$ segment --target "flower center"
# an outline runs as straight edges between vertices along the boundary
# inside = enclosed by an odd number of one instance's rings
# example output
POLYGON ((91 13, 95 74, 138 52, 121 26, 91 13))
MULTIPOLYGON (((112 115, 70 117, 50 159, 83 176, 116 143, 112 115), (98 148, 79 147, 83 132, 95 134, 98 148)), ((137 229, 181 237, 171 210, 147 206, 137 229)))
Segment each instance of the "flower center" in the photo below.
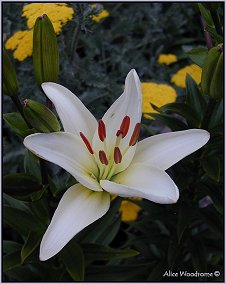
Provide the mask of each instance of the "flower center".
POLYGON ((118 166, 123 162, 123 158, 130 147, 133 147, 137 142, 139 137, 140 129, 140 123, 136 123, 128 144, 121 149, 120 142, 127 136, 130 126, 130 116, 125 116, 122 121, 120 126, 115 135, 115 141, 112 145, 110 150, 107 152, 106 137, 106 128, 105 124, 101 118, 98 122, 98 136, 100 140, 101 146, 102 149, 97 151, 93 150, 92 146, 86 136, 80 131, 80 135, 86 147, 89 152, 95 159, 99 169, 99 175, 95 178, 99 181, 105 179, 109 180, 113 176, 116 171, 118 166))

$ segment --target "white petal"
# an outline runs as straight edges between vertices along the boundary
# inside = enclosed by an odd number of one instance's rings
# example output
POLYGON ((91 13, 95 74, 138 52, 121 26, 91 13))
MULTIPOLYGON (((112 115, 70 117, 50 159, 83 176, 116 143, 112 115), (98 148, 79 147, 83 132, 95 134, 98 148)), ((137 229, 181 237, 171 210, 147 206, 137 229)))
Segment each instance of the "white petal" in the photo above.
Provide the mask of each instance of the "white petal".
POLYGON ((79 132, 83 132, 84 135, 88 138, 91 144, 94 133, 97 127, 97 122, 95 118, 79 99, 71 91, 64 87, 55 83, 49 82, 44 84, 43 82, 42 87, 44 91, 47 96, 53 103, 59 116, 64 128, 64 131, 79 135, 79 132))
POLYGON ((70 133, 58 132, 59 133, 38 134, 34 134, 26 137, 24 141, 24 145, 31 151, 36 155, 46 160, 56 164, 63 168, 78 180, 80 183, 89 188, 96 191, 102 191, 102 190, 98 182, 90 176, 98 176, 98 169, 95 161, 92 155, 88 151, 82 139, 70 133))
POLYGON ((144 198, 157 203, 163 204, 167 204, 174 203, 178 200, 179 196, 179 192, 177 187, 173 181, 168 175, 168 174, 161 170, 144 164, 140 164, 132 164, 123 172, 116 175, 111 181, 105 180, 101 180, 100 183, 103 189, 111 193, 124 197, 139 197, 144 198))
POLYGON ((103 216, 108 210, 110 205, 110 195, 105 192, 94 192, 86 188, 79 184, 75 184, 66 191, 61 200, 54 214, 50 224, 45 233, 42 240, 40 247, 40 260, 44 261, 50 258, 56 254, 79 232, 87 226, 103 216))
POLYGON ((176 163, 180 160, 189 155, 200 148, 208 142, 210 135, 207 131, 199 129, 191 129, 189 130, 166 133, 153 136, 145 139, 139 142, 137 146, 136 152, 134 156, 133 163, 137 163, 138 162, 143 163, 157 167, 163 170, 167 169, 176 163))
MULTIPOLYGON (((105 124, 106 128, 106 139, 108 147, 108 152, 109 154, 112 147, 113 147, 116 139, 116 134, 119 129, 124 117, 129 115, 130 119, 130 126, 127 135, 123 138, 119 147, 121 151, 128 146, 131 137, 134 130, 135 125, 140 122, 141 118, 142 110, 142 95, 139 77, 133 68, 128 74, 125 81, 125 89, 123 93, 112 105, 105 114, 102 119, 105 124)), ((136 150, 136 146, 133 146, 127 155, 126 159, 123 159, 120 165, 121 170, 126 168, 131 161, 136 150)), ((98 135, 98 131, 96 131, 93 140, 93 148, 98 151, 103 149, 103 144, 100 140, 98 135)))

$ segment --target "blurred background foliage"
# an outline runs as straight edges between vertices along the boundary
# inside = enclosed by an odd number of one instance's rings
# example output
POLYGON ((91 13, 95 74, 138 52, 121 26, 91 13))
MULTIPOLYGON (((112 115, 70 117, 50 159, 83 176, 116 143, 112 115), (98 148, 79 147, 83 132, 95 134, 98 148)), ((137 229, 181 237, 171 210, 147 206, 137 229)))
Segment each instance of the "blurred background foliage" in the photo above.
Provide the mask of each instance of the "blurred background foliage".
MULTIPOLYGON (((177 204, 169 205, 158 205, 145 200, 133 200, 141 209, 133 222, 122 221, 119 210, 122 199, 115 198, 108 213, 103 217, 82 231, 56 256, 45 262, 40 262, 38 258, 39 245, 43 234, 64 191, 75 182, 69 174, 55 165, 49 165, 49 185, 42 185, 38 159, 24 148, 21 137, 3 120, 3 172, 4 176, 3 243, 3 281, 118 281, 223 281, 223 112, 223 100, 213 101, 203 93, 194 78, 186 76, 186 88, 180 88, 171 82, 172 75, 185 66, 195 63, 201 67, 207 52, 205 40, 200 22, 200 13, 195 3, 108 3, 98 4, 94 7, 87 3, 67 3, 75 12, 72 19, 65 24, 57 36, 60 58, 60 69, 58 82, 68 88, 79 97, 98 120, 122 92, 125 77, 132 67, 136 69, 142 82, 151 82, 171 85, 177 91, 177 103, 157 108, 158 113, 152 114, 152 119, 143 118, 141 138, 163 132, 196 128, 202 128, 211 132, 211 139, 207 145, 168 170, 180 190, 180 198, 177 204), (164 271, 210 272, 220 271, 220 277, 204 278, 163 278, 164 271), (175 54, 178 60, 170 65, 158 63, 159 54, 175 54), (99 21, 94 21, 90 15, 101 13, 103 9, 108 10, 109 16, 99 21), (190 57, 188 51, 201 47, 203 52, 190 57)), ((35 81, 32 60, 30 56, 22 61, 13 59, 13 53, 9 52, 15 68, 19 84, 19 100, 31 99, 45 104, 45 98, 35 81)), ((5 3, 1 4, 3 9, 3 36, 5 41, 18 31, 27 29, 25 17, 21 17, 23 8, 26 3, 5 3)), ((3 114, 17 111, 9 96, 3 96, 3 114)), ((223 8, 222 3, 218 9, 221 21, 223 8)))

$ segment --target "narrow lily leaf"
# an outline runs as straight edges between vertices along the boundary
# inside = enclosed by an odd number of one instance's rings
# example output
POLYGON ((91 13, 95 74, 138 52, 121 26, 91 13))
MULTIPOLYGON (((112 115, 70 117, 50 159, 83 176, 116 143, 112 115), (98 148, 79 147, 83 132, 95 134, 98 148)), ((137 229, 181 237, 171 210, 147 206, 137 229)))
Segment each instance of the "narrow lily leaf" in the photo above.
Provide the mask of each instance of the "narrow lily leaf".
POLYGON ((159 120, 164 124, 165 124, 174 131, 178 131, 188 129, 188 127, 185 123, 180 120, 176 118, 172 117, 172 115, 165 114, 161 113, 161 114, 154 113, 150 113, 151 116, 159 120))
POLYGON ((6 254, 8 255, 3 256, 3 272, 6 272, 18 266, 20 266, 21 262, 20 255, 20 251, 17 251, 10 254, 6 254))
POLYGON ((132 257, 138 255, 139 253, 138 251, 131 249, 116 249, 105 246, 98 244, 82 244, 82 248, 84 252, 86 258, 90 260, 92 259, 95 260, 103 260, 122 259, 132 257))
POLYGON ((187 99, 186 97, 187 103, 196 113, 196 117, 198 115, 199 118, 202 119, 204 112, 206 108, 207 104, 202 94, 201 94, 197 85, 193 78, 189 75, 187 73, 186 80, 186 93, 187 99))
POLYGON ((147 280, 148 281, 152 281, 150 282, 156 281, 160 281, 163 277, 164 273, 167 271, 168 267, 168 266, 165 260, 161 260, 163 261, 160 261, 154 264, 154 265, 153 269, 149 269, 151 270, 151 272, 148 277, 147 280))
POLYGON ((3 253, 8 254, 14 253, 14 252, 22 250, 21 249, 22 245, 20 243, 13 241, 7 240, 3 240, 3 244, 2 249, 3 249, 3 253))
POLYGON ((223 122, 223 99, 219 102, 217 102, 212 113, 211 118, 209 123, 209 127, 210 131, 217 126, 221 125, 223 122))
POLYGON ((201 163, 202 167, 208 176, 217 182, 219 182, 220 178, 220 173, 221 169, 220 162, 219 158, 214 156, 208 156, 210 157, 205 157, 205 158, 201 160, 201 163))
POLYGON ((33 176, 29 174, 21 173, 18 173, 14 174, 10 174, 3 177, 3 191, 8 194, 15 197, 26 196, 34 192, 38 191, 42 189, 42 184, 33 176))
POLYGON ((202 68, 203 66, 204 61, 206 57, 208 50, 207 48, 201 47, 197 47, 199 48, 194 48, 191 50, 185 53, 191 58, 191 59, 194 63, 198 65, 202 68))
POLYGON ((21 262, 23 263, 26 259, 26 258, 32 254, 32 253, 37 247, 40 244, 42 236, 43 233, 38 231, 30 231, 26 240, 22 248, 21 253, 21 262))
POLYGON ((83 252, 79 245, 74 241, 70 241, 63 249, 60 253, 60 256, 62 260, 65 265, 68 272, 74 281, 83 281, 84 279, 84 257, 83 252))
POLYGON ((198 6, 203 17, 207 25, 211 27, 214 27, 214 24, 210 11, 204 7, 204 5, 200 3, 198 3, 198 6))
POLYGON ((36 178, 37 180, 41 181, 40 163, 39 159, 31 152, 27 149, 25 149, 24 160, 24 170, 26 174, 29 174, 36 178))
POLYGON ((14 112, 12 113, 7 113, 3 115, 3 118, 4 120, 15 133, 24 138, 28 135, 35 133, 35 129, 29 129, 25 121, 19 113, 14 112))
POLYGON ((160 108, 160 112, 170 112, 178 114, 186 118, 188 125, 192 127, 200 127, 200 119, 196 112, 188 105, 183 103, 169 103, 171 104, 164 105, 164 106, 160 108))

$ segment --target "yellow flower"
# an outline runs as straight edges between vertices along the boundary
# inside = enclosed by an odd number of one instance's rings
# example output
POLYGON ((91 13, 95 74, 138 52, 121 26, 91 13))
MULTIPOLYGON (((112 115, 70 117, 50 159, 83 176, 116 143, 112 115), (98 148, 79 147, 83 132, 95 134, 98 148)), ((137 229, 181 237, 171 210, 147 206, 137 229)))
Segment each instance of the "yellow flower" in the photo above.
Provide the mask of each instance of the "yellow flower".
POLYGON ((164 84, 160 84, 149 82, 143 82, 142 84, 141 82, 141 87, 143 96, 143 100, 142 111, 144 115, 145 118, 150 119, 154 119, 149 115, 146 113, 159 113, 155 110, 154 110, 150 103, 158 107, 160 107, 166 104, 171 103, 176 101, 177 94, 175 90, 175 89, 168 85, 164 84))
POLYGON ((14 58, 19 59, 17 60, 22 61, 27 58, 27 57, 32 55, 32 46, 33 30, 27 30, 23 31, 20 31, 16 32, 13 36, 8 39, 5 45, 6 49, 15 50, 13 54, 14 58))
MULTIPOLYGON (((107 18, 109 16, 109 12, 105 9, 103 9, 98 15, 94 15, 91 17, 93 21, 98 22, 99 22, 103 19, 107 18)), ((94 8, 96 7, 96 4, 94 4, 90 5, 94 8)))
POLYGON ((5 44, 6 49, 15 50, 13 54, 14 58, 18 59, 19 61, 23 61, 28 57, 32 55, 32 51, 33 27, 37 18, 38 17, 44 14, 47 14, 51 21, 53 25, 54 29, 57 34, 61 31, 63 26, 70 20, 71 20, 74 12, 74 10, 65 3, 33 3, 23 6, 23 12, 22 16, 27 17, 27 25, 29 30, 20 31, 16 32, 13 36, 8 39, 5 44))
POLYGON ((158 62, 159 64, 163 64, 170 65, 172 63, 176 62, 177 60, 177 59, 176 55, 172 54, 161 54, 160 56, 159 54, 158 62))
MULTIPOLYGON (((135 221, 137 219, 138 215, 138 214, 141 209, 139 206, 134 203, 129 201, 130 200, 125 200, 121 202, 121 207, 120 205, 119 211, 121 214, 121 220, 127 222, 135 221)), ((141 200, 141 198, 135 197, 133 198, 129 198, 132 200, 141 200)))
POLYGON ((54 29, 57 34, 61 32, 63 25, 65 25, 68 21, 72 19, 74 12, 73 8, 69 7, 66 3, 30 3, 32 4, 28 4, 23 7, 23 12, 22 16, 27 18, 27 26, 32 29, 34 25, 37 18, 38 17, 44 14, 47 14, 53 25, 54 29))
POLYGON ((199 66, 195 64, 191 64, 191 65, 185 67, 181 69, 176 73, 172 76, 171 81, 173 83, 179 87, 184 88, 186 87, 186 75, 188 74, 195 80, 197 84, 200 84, 201 80, 202 70, 199 66))

